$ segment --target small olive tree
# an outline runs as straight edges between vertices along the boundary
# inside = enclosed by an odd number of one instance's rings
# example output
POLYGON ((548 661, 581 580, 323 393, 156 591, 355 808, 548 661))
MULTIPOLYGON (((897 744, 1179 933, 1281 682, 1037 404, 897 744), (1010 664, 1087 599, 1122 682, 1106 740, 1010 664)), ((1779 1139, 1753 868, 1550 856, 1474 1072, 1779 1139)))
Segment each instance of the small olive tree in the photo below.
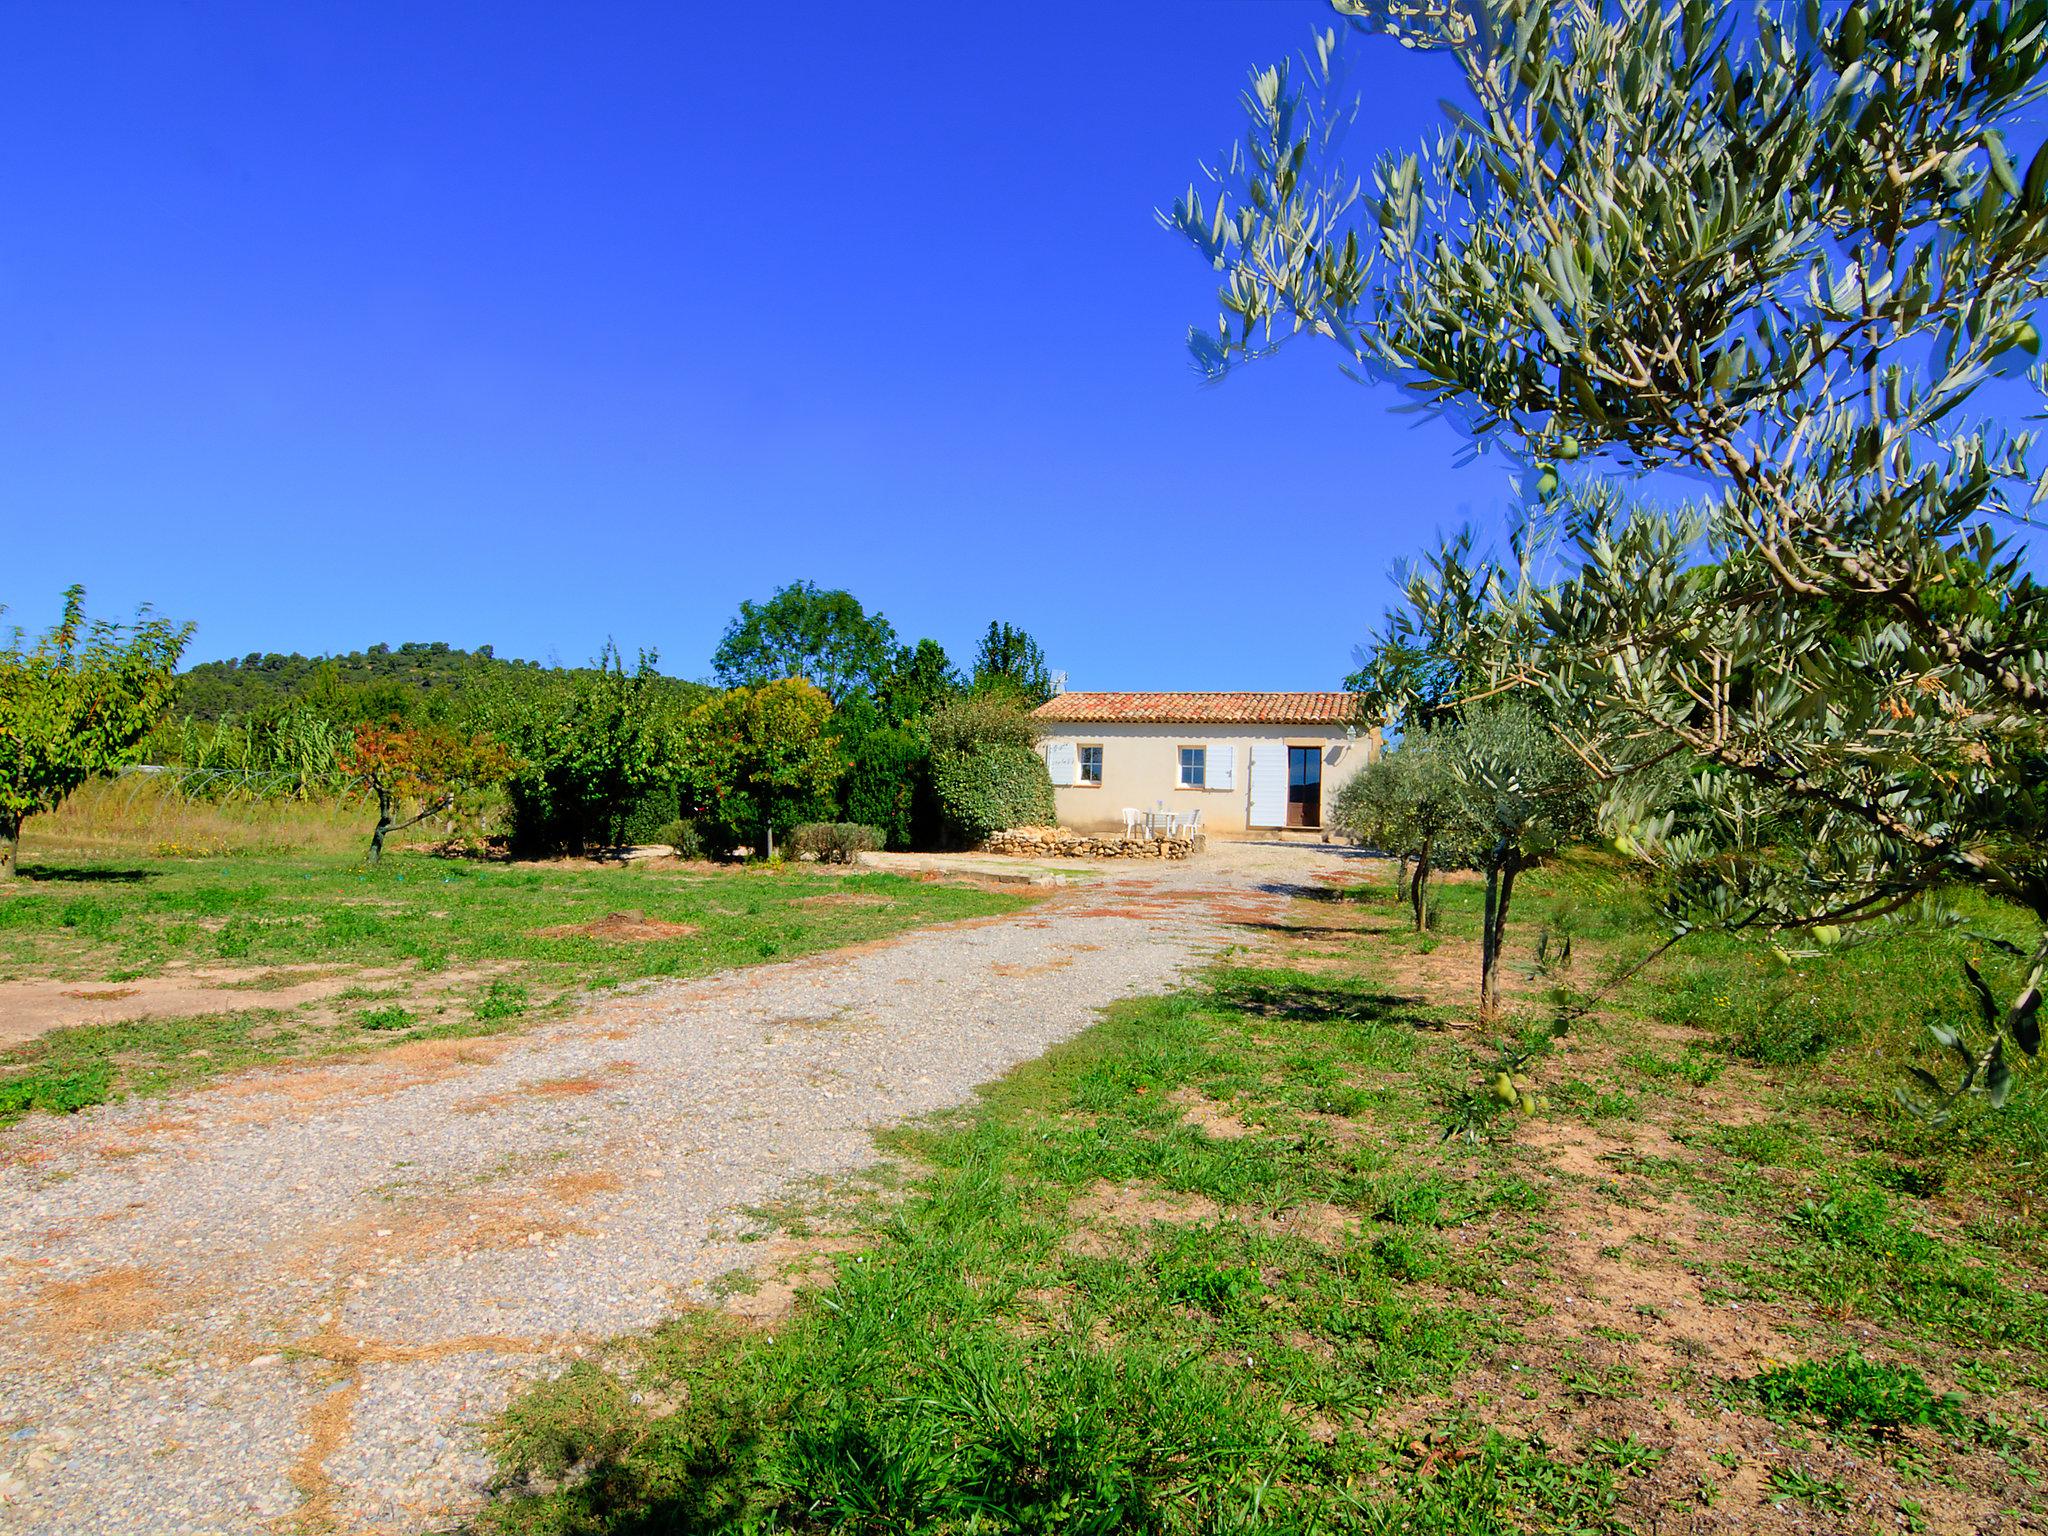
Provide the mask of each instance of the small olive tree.
POLYGON ((86 619, 83 587, 68 588, 60 621, 31 645, 20 628, 13 629, 0 655, 0 880, 16 876, 21 825, 28 816, 52 809, 81 784, 135 762, 143 742, 170 706, 175 687, 175 669, 193 629, 150 616, 146 609, 129 625, 86 619))
POLYGON ((1371 848, 1395 854, 1404 861, 1404 889, 1417 933, 1427 926, 1430 880, 1436 869, 1472 863, 1478 829, 1469 816, 1463 786, 1453 770, 1455 728, 1447 726, 1436 731, 1416 728, 1345 784, 1336 799, 1336 824, 1371 848))

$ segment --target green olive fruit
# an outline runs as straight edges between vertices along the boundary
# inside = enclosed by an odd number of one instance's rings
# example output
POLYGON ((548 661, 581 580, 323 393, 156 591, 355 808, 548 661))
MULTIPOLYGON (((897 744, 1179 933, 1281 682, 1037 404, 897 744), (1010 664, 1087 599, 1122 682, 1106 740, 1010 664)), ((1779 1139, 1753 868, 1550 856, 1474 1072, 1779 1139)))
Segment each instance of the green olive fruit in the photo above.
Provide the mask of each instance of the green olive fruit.
POLYGON ((1580 457, 1582 449, 1578 439, 1573 435, 1568 434, 1562 440, 1558 448, 1558 457, 1567 461, 1575 460, 1580 457))
POLYGON ((1520 1113, 1525 1116, 1532 1115, 1535 1111, 1537 1104, 1534 1097, 1526 1094, 1518 1095, 1518 1105, 1520 1113))
POLYGON ((1502 1073, 1497 1076, 1492 1085, 1492 1093, 1499 1102, 1505 1105, 1512 1105, 1517 1097, 1517 1090, 1508 1074, 1502 1073))
POLYGON ((1542 466, 1536 482, 1536 490, 1540 499, 1548 500, 1555 495, 1559 487, 1559 478, 1553 465, 1542 466))
POLYGON ((1839 942, 1843 931, 1838 927, 1831 925, 1818 925, 1812 931, 1815 938, 1822 946, 1832 946, 1839 942))
POLYGON ((1511 1080, 1513 1086, 1520 1094, 1529 1094, 1532 1090, 1531 1079, 1522 1074, 1515 1074, 1511 1080))
POLYGON ((2030 321, 2022 321, 2014 333, 2013 344, 2025 351, 2030 355, 2039 355, 2041 341, 2038 331, 2030 321))

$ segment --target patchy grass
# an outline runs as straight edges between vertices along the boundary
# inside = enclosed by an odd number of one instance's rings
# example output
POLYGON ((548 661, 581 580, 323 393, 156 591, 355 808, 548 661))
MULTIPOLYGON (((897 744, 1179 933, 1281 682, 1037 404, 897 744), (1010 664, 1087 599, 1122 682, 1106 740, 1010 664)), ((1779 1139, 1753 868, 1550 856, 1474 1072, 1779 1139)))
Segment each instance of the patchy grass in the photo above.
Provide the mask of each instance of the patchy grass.
POLYGON ((832 876, 793 869, 704 869, 487 864, 398 851, 371 869, 346 856, 188 858, 126 857, 115 863, 25 866, 25 877, 0 893, 0 982, 51 977, 80 983, 82 995, 111 982, 135 988, 139 1019, 60 1028, 0 1052, 0 1124, 32 1109, 74 1109, 112 1094, 161 1091, 238 1068, 424 1038, 501 1031, 558 1014, 574 994, 649 978, 690 976, 882 938, 918 925, 1014 911, 1026 897, 879 875, 832 876), (221 977, 219 1010, 173 1016, 147 1013, 151 978, 221 977), (377 981, 283 1008, 265 997, 306 974, 374 975, 377 981), (566 931, 625 911, 658 937, 625 941, 566 931), (857 903, 816 903, 825 893, 862 895, 857 903))
POLYGON ((1659 1529, 1789 1532, 1820 1528, 1967 1529, 2048 1519, 2043 1295, 2038 1106, 1937 1134, 1891 1107, 1889 1090, 1925 1022, 1969 1006, 1942 968, 1973 949, 1963 930, 1780 960, 1701 940, 1590 1006, 1596 987, 1659 942, 1641 895, 1614 869, 1587 860, 1532 877, 1511 954, 1513 1013, 1493 1030, 1472 1027, 1477 890, 1446 881, 1431 934, 1408 936, 1390 885, 1324 893, 1196 989, 1114 1009, 1096 1029, 998 1083, 975 1110, 892 1138, 913 1174, 892 1197, 815 1213, 790 1231, 832 1233, 831 1263, 780 1305, 692 1314, 533 1390, 498 1425, 506 1488, 481 1527, 532 1536, 671 1530, 1590 1532, 1659 1529), (1550 1108, 1534 1115, 1488 1109, 1484 1088, 1498 1071, 1526 1076, 1550 1108), (1798 1034, 1783 1012, 1822 1019, 1798 1049, 1757 1046, 1798 1034))

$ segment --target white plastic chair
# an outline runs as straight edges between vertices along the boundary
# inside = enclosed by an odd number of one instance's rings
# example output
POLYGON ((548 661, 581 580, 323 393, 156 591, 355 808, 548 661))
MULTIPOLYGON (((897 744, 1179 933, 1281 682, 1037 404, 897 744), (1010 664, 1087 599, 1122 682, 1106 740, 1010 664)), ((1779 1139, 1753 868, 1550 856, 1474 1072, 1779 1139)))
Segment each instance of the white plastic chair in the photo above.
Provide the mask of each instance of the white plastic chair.
POLYGON ((1130 838, 1135 836, 1143 814, 1139 809, 1132 807, 1125 807, 1122 811, 1124 826, 1124 837, 1130 838))
POLYGON ((1178 830, 1185 836, 1192 837, 1200 833, 1201 823, 1201 810, 1197 808, 1186 814, 1185 823, 1178 830))

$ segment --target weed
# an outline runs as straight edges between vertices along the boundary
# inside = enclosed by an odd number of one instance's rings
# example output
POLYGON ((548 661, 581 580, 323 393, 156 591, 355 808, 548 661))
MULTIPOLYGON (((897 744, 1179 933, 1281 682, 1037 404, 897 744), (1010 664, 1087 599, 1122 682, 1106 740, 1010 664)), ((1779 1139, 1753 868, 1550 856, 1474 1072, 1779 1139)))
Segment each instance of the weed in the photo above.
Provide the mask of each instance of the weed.
POLYGON ((417 1022, 417 1015, 401 1005, 393 1004, 381 1008, 360 1010, 356 1015, 357 1022, 364 1029, 382 1031, 407 1029, 417 1022))
POLYGON ((1837 1428, 1861 1428, 1885 1435, 1914 1424, 1952 1430, 1964 1420, 1961 1400, 1953 1394, 1936 1395, 1917 1370, 1870 1361, 1852 1351, 1824 1362, 1806 1362, 1761 1373, 1750 1383, 1758 1399, 1775 1414, 1811 1416, 1837 1428))
POLYGON ((1846 1483, 1839 1479, 1814 1473, 1801 1466, 1794 1465, 1772 1469, 1766 1484, 1774 1496, 1798 1502, 1827 1513, 1846 1514, 1850 1507, 1850 1491, 1846 1483))

